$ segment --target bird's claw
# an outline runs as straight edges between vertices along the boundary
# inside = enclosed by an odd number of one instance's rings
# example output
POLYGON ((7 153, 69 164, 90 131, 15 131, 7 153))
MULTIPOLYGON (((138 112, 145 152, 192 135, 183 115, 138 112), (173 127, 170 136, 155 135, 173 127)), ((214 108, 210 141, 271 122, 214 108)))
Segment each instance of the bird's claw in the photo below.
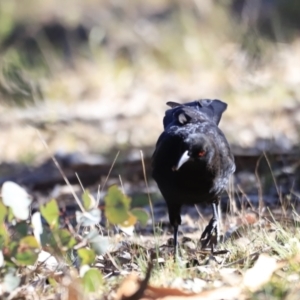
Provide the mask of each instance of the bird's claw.
POLYGON ((214 218, 212 218, 209 223, 206 227, 202 234, 200 238, 201 245, 201 249, 204 249, 208 247, 211 247, 213 253, 215 247, 218 243, 219 239, 219 227, 218 220, 214 218))

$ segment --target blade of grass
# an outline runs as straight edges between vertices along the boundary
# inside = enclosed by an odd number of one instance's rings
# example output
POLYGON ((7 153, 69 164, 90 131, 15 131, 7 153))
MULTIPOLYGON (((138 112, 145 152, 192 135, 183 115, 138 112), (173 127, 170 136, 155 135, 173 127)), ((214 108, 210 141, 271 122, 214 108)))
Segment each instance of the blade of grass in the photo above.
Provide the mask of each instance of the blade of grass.
POLYGON ((70 189, 74 198, 82 212, 85 212, 85 210, 80 200, 77 196, 75 192, 68 179, 64 173, 58 162, 51 152, 46 142, 42 136, 39 130, 37 130, 37 133, 45 148, 49 154, 53 161, 55 165, 59 171, 63 178, 66 183, 70 189))

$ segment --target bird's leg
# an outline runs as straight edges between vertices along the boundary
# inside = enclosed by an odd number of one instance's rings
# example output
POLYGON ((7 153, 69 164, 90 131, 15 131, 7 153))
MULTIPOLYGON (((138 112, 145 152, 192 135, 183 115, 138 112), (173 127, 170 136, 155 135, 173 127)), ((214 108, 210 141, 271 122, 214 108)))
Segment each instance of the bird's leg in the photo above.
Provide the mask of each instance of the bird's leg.
POLYGON ((219 236, 220 232, 219 227, 219 222, 218 209, 219 201, 215 201, 217 202, 212 203, 213 212, 213 216, 202 234, 200 239, 201 243, 201 247, 202 249, 208 247, 209 245, 214 253, 214 249, 217 244, 219 240, 219 236))
POLYGON ((174 242, 173 240, 174 244, 174 261, 176 261, 176 258, 178 254, 177 252, 178 250, 178 229, 179 225, 178 224, 174 224, 173 226, 174 230, 174 242))
POLYGON ((168 205, 169 219, 174 231, 173 233, 174 233, 173 237, 174 237, 173 243, 174 249, 174 260, 176 261, 177 254, 178 250, 178 230, 180 223, 181 225, 180 207, 179 205, 169 204, 168 205))

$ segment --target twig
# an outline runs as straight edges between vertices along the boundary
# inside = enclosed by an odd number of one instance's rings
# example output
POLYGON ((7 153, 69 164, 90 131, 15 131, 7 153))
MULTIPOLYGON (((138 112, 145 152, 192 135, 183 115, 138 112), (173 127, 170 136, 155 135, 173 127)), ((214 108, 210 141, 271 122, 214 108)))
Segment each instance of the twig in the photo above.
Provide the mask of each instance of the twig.
POLYGON ((120 151, 118 151, 112 164, 110 168, 107 176, 105 180, 101 190, 99 191, 103 190, 107 182, 113 168, 120 153, 120 151))
POLYGON ((148 284, 151 274, 153 267, 153 266, 152 262, 149 262, 148 266, 144 280, 140 283, 139 289, 132 295, 128 297, 126 296, 124 296, 120 299, 125 300, 137 300, 141 299, 148 285, 148 284))
POLYGON ((79 177, 77 172, 75 172, 75 176, 76 176, 81 187, 83 192, 85 191, 85 190, 79 177))
POLYGON ((71 185, 69 181, 63 171, 58 162, 51 152, 46 142, 41 135, 41 133, 37 130, 38 135, 44 146, 48 152, 54 163, 58 169, 64 180, 70 189, 72 194, 76 201, 78 205, 82 212, 85 212, 85 210, 81 202, 74 191, 74 190, 71 185))
POLYGON ((258 172, 258 168, 261 160, 263 156, 262 154, 257 161, 255 169, 255 174, 258 186, 259 203, 259 218, 261 218, 262 211, 263 207, 263 196, 262 187, 259 176, 258 172))

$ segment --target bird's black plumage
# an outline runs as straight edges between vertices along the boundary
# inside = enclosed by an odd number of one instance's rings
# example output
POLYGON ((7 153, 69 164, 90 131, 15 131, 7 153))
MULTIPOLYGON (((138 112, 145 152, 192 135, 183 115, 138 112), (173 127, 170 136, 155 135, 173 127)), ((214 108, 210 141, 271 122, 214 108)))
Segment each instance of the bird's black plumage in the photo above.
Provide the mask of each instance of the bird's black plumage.
MULTIPOLYGON (((227 106, 227 104, 219 100, 215 99, 215 100, 204 99, 202 100, 198 100, 186 103, 184 105, 193 108, 198 111, 206 115, 212 121, 218 125, 221 119, 222 113, 226 110, 227 106)), ((176 121, 176 118, 173 117, 174 113, 179 109, 181 109, 182 105, 176 102, 167 102, 167 105, 171 107, 172 108, 166 111, 165 116, 163 120, 164 128, 168 127, 168 125, 172 124, 173 121, 176 121)))
POLYGON ((227 104, 219 100, 200 100, 187 103, 182 105, 174 102, 166 103, 172 108, 167 110, 163 121, 164 127, 164 131, 159 138, 157 142, 155 151, 152 158, 152 175, 156 182, 167 204, 168 208, 170 223, 174 228, 174 241, 176 250, 178 227, 181 223, 180 210, 182 205, 187 204, 194 204, 206 202, 211 203, 213 208, 213 217, 203 233, 201 237, 202 241, 202 246, 205 247, 210 244, 215 244, 219 234, 217 208, 220 194, 225 190, 230 176, 235 170, 234 158, 231 153, 229 145, 223 133, 218 127, 222 114, 227 109, 227 104))

